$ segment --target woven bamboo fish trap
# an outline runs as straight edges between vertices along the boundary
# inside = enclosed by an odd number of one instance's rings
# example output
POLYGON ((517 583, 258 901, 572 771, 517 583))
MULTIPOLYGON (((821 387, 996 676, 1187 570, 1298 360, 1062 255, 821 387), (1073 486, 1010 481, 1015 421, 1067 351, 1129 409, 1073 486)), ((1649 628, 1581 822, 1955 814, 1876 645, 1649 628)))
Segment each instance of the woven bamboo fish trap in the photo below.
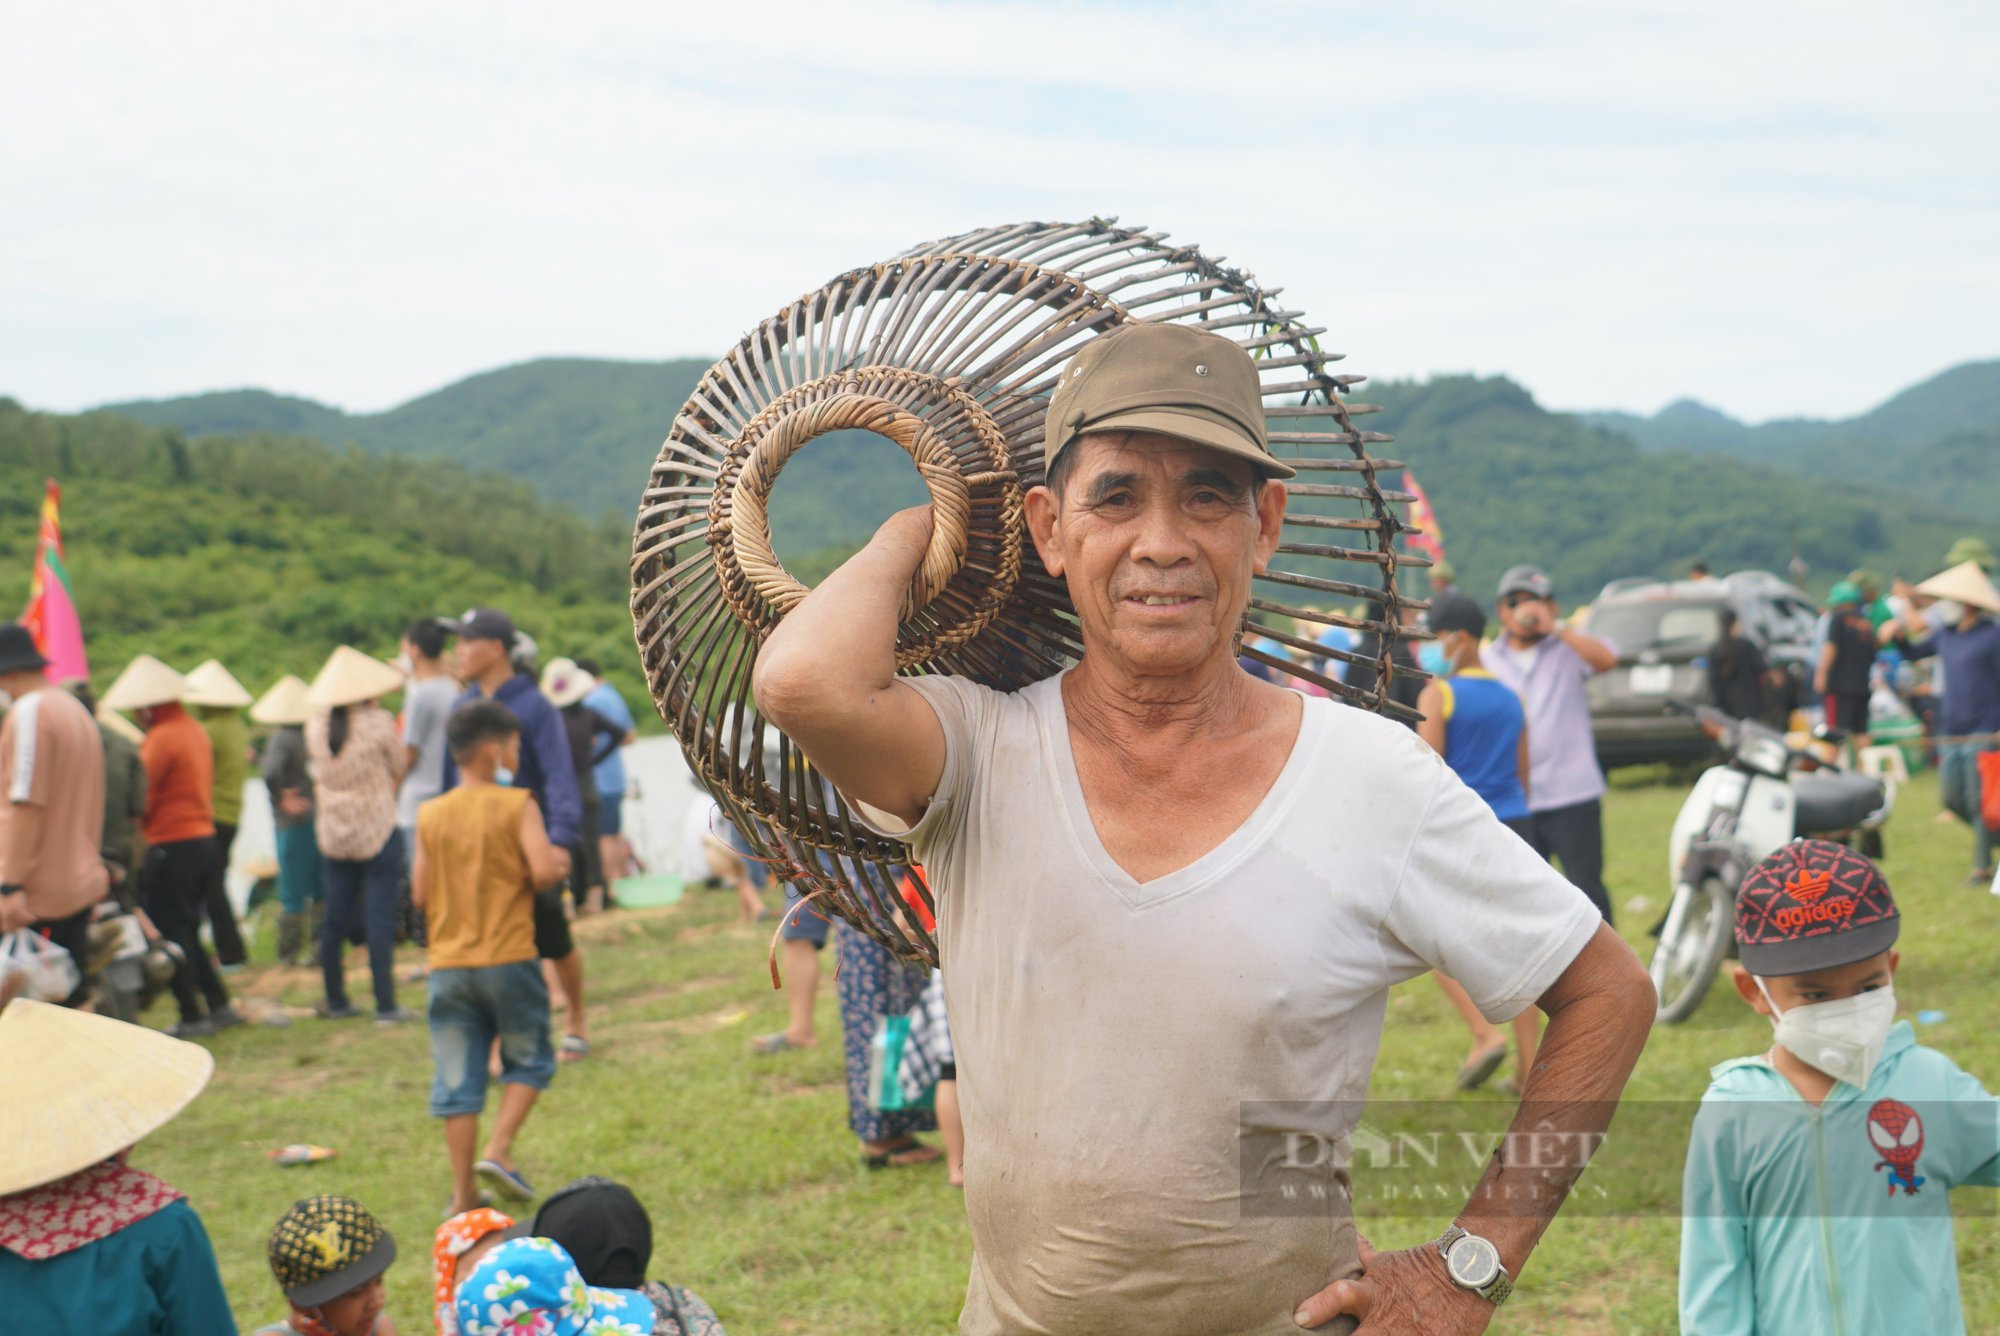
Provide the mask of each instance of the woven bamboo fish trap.
POLYGON ((1239 342, 1261 368, 1271 449, 1297 468, 1278 558, 1255 583, 1243 654, 1363 708, 1406 717, 1411 711, 1388 696, 1403 607, 1422 606, 1398 593, 1398 566, 1428 564, 1395 551, 1404 493, 1384 489, 1377 477, 1403 466, 1367 453, 1389 437, 1353 425, 1374 407, 1345 400, 1361 376, 1336 374, 1314 328, 1251 275, 1148 230, 1095 219, 1075 224, 1020 223, 952 236, 840 275, 759 324, 703 377, 673 423, 644 490, 635 532, 632 608, 640 653, 657 709, 679 738, 692 769, 762 858, 824 908, 909 960, 935 963, 936 941, 918 925, 891 921, 911 855, 903 844, 871 833, 790 741, 760 717, 749 686, 756 652, 767 634, 808 591, 776 558, 767 506, 778 471, 814 438, 846 428, 875 432, 903 447, 920 472, 934 503, 934 537, 906 601, 896 649, 901 673, 956 673, 999 690, 1016 690, 1059 671, 1081 654, 1080 634, 1063 584, 1047 576, 1025 535, 1022 495, 1041 480, 1046 400, 1066 359, 1091 337, 1131 321, 1193 323, 1239 342), (1332 650, 1271 624, 1272 615, 1346 627, 1370 637, 1371 653, 1332 650), (1358 690, 1312 666, 1330 659, 1373 667, 1372 686, 1358 690), (1330 598, 1362 607, 1355 617, 1305 605, 1330 598), (1309 657, 1309 663, 1249 643, 1258 637, 1309 657))

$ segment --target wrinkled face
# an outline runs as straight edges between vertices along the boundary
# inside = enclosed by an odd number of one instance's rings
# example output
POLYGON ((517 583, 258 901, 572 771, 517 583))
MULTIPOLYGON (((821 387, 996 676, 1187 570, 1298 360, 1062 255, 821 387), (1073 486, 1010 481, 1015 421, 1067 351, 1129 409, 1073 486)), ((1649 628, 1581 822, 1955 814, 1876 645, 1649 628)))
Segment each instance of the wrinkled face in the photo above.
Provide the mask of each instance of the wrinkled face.
POLYGON ((383 1278, 379 1276, 354 1290, 324 1305, 318 1310, 321 1321, 340 1336, 368 1336, 385 1305, 385 1288, 383 1278))
POLYGON ((1075 453, 1060 499, 1043 486, 1027 497, 1027 519, 1038 551, 1050 573, 1065 580, 1089 645, 1143 676, 1186 673, 1211 660, 1233 659, 1233 640, 1248 600, 1251 575, 1264 570, 1276 548, 1286 497, 1282 484, 1262 481, 1253 465, 1224 453, 1151 432, 1086 434, 1068 448, 1075 453))
POLYGON ((469 682, 482 677, 507 659, 507 649, 500 640, 474 637, 461 637, 457 643, 457 676, 463 681, 469 682))

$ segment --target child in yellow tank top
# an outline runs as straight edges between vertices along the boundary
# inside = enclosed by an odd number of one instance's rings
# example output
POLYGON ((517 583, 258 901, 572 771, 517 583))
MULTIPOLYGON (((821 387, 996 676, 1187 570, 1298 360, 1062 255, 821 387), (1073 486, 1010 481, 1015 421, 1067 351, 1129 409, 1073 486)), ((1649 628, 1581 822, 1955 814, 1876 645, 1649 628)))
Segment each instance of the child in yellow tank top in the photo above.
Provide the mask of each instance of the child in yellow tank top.
POLYGON ((435 1069, 430 1112, 443 1119, 453 1182, 453 1212, 479 1206, 479 1180, 510 1200, 530 1200, 535 1194, 512 1160, 512 1141, 557 1067, 549 1035, 549 997, 533 941, 532 894, 562 880, 568 857, 552 846, 533 796, 499 781, 519 764, 519 723, 509 709, 492 700, 478 700, 460 707, 446 723, 446 740, 458 767, 460 786, 420 806, 412 878, 412 901, 425 912, 429 930, 428 1016, 435 1069), (502 1107, 483 1154, 475 1160, 479 1118, 484 1111, 490 1054, 498 1044, 502 1107))

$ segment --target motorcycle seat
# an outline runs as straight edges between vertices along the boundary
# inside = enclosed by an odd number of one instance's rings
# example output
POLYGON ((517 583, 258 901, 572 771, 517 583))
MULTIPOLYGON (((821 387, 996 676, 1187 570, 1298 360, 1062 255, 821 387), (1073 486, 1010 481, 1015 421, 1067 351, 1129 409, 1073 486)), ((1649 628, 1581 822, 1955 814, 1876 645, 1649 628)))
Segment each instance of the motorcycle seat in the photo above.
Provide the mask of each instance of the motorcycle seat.
POLYGON ((1791 782, 1795 798, 1795 833, 1801 837, 1849 830, 1857 827, 1882 804, 1886 793, 1879 782, 1867 776, 1841 772, 1837 773, 1810 773, 1794 775, 1791 782))

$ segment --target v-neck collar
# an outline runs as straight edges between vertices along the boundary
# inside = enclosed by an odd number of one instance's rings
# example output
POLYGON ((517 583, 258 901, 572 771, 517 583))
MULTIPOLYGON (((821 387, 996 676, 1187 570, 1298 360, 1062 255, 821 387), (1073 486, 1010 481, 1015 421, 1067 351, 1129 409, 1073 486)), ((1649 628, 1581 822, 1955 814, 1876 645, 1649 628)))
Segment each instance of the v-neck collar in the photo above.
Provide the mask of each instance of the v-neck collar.
POLYGON ((1250 815, 1213 848, 1182 868, 1141 884, 1108 853, 1096 831, 1082 787, 1071 741, 1061 683, 1070 670, 1046 680, 1046 695, 1042 706, 1064 818, 1076 849, 1093 872, 1132 909, 1144 909, 1203 888, 1234 867, 1258 847, 1264 834, 1281 820, 1302 789, 1301 777, 1311 766, 1325 735, 1324 711, 1315 709, 1313 699, 1303 697, 1300 721, 1286 763, 1250 815))

